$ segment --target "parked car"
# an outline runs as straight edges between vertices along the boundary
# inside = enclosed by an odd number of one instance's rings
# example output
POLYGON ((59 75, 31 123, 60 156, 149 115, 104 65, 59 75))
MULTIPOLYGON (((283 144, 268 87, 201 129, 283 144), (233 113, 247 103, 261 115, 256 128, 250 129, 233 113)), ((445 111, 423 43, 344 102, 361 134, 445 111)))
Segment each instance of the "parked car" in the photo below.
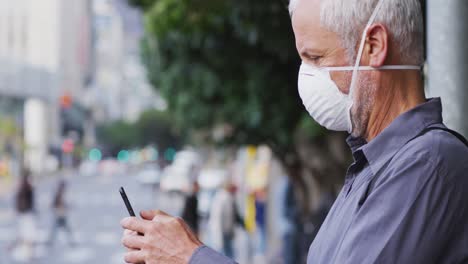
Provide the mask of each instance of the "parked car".
POLYGON ((193 175, 194 169, 200 166, 200 158, 198 153, 194 151, 190 150, 185 150, 177 153, 175 157, 174 162, 169 166, 165 168, 161 176, 161 181, 160 185, 162 190, 169 191, 183 192, 187 192, 192 187, 192 183, 195 179, 194 180, 195 175, 193 175))
POLYGON ((157 185, 160 183, 161 177, 161 171, 158 165, 154 164, 147 164, 143 166, 143 168, 138 172, 137 177, 137 181, 142 184, 145 185, 157 185))

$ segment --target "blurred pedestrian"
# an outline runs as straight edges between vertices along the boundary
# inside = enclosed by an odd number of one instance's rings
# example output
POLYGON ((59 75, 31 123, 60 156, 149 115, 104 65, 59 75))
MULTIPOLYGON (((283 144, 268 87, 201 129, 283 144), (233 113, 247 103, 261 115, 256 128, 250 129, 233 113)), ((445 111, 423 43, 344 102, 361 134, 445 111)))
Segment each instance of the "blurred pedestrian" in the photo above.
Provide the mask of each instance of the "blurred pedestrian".
POLYGON ((195 180, 192 185, 192 189, 190 190, 190 194, 186 197, 181 217, 185 220, 188 225, 195 233, 196 234, 198 234, 199 230, 199 225, 198 202, 198 193, 200 188, 198 182, 195 180))
POLYGON ((282 259, 282 263, 287 264, 294 264, 298 263, 301 255, 299 239, 299 234, 302 228, 300 218, 299 208, 298 207, 299 203, 294 190, 294 186, 292 180, 287 176, 285 176, 280 178, 278 187, 275 194, 276 203, 279 207, 279 224, 282 241, 281 253, 282 259))
POLYGON ((30 178, 30 171, 26 169, 22 172, 20 183, 16 194, 15 201, 16 213, 17 211, 18 235, 17 240, 11 245, 15 250, 14 252, 18 259, 27 261, 34 257, 34 245, 36 241, 36 231, 37 233, 35 214, 35 199, 34 188, 30 178))
POLYGON ((258 257, 265 257, 266 255, 267 238, 266 229, 266 213, 267 191, 264 187, 254 192, 255 200, 255 255, 258 257))
POLYGON ((209 222, 211 236, 213 244, 227 257, 234 258, 234 242, 236 225, 242 225, 243 221, 240 216, 236 206, 235 197, 237 190, 237 186, 232 183, 228 183, 215 194, 211 208, 209 222))
POLYGON ((69 224, 67 216, 68 210, 69 209, 65 199, 67 187, 66 182, 63 180, 59 181, 57 190, 52 204, 52 208, 54 213, 54 221, 49 238, 48 245, 52 245, 55 241, 56 234, 59 229, 63 229, 67 233, 68 237, 68 241, 70 246, 74 246, 75 244, 73 237, 72 231, 69 224))

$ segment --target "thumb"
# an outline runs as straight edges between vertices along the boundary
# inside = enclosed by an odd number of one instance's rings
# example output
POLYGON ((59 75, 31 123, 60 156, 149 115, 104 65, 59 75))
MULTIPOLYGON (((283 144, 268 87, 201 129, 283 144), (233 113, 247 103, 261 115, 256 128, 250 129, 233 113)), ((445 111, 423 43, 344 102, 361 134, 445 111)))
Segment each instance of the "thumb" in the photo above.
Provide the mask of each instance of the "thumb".
POLYGON ((143 210, 145 211, 141 211, 140 214, 141 217, 146 220, 153 220, 156 216, 161 215, 167 215, 167 214, 160 210, 143 210))

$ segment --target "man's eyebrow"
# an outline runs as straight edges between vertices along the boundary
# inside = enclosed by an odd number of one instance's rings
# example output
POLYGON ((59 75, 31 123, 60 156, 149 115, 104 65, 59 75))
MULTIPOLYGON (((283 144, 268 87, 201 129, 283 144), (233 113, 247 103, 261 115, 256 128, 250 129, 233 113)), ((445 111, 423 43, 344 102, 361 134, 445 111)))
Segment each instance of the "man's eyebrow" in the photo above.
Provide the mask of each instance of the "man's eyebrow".
POLYGON ((300 55, 305 56, 315 55, 319 55, 323 54, 323 51, 318 49, 314 49, 305 47, 306 48, 302 48, 299 52, 300 55))

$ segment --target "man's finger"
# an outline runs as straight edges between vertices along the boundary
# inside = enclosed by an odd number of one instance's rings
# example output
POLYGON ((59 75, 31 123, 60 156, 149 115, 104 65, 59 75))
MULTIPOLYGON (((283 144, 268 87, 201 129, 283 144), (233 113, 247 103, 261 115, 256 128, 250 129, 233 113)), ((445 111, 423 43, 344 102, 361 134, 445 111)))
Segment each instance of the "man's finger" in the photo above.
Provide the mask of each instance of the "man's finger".
MULTIPOLYGON (((126 229, 124 229, 123 236, 123 237, 128 236, 138 236, 138 233, 137 232, 126 229)), ((126 247, 127 249, 127 251, 133 251, 138 250, 140 249, 134 248, 130 248, 126 247)))
POLYGON ((126 248, 126 252, 140 251, 140 249, 129 248, 125 247, 126 248))
POLYGON ((147 232, 150 228, 150 222, 146 220, 137 219, 136 217, 126 217, 128 218, 124 218, 121 222, 121 226, 125 229, 138 232, 143 234, 147 232))
POLYGON ((140 215, 143 219, 151 221, 152 220, 157 216, 169 216, 168 214, 160 210, 145 210, 140 212, 140 215))
POLYGON ((125 253, 124 258, 125 262, 129 263, 133 263, 135 264, 140 263, 144 263, 144 253, 141 251, 133 251, 125 253))
POLYGON ((145 238, 141 236, 127 235, 125 236, 123 236, 122 241, 121 241, 123 245, 129 249, 141 249, 144 244, 143 239, 145 238))
POLYGON ((133 235, 137 236, 139 234, 136 232, 131 230, 125 229, 124 230, 123 234, 124 236, 129 235, 133 235))

